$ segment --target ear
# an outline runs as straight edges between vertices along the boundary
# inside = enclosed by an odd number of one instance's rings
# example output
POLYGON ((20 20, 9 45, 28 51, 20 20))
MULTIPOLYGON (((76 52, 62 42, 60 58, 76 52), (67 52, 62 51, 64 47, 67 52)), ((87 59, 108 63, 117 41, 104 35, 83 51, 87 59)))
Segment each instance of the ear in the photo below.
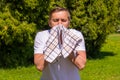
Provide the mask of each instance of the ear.
POLYGON ((70 26, 70 22, 69 20, 67 28, 70 26))
POLYGON ((51 27, 51 23, 49 19, 48 22, 49 27, 51 27))

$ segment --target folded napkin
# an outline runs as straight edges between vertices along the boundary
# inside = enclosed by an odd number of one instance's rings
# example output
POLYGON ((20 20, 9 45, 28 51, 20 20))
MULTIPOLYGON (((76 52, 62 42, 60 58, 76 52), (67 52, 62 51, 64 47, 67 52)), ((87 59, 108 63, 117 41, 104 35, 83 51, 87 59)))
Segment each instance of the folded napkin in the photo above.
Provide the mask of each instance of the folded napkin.
POLYGON ((44 56, 45 60, 51 63, 59 56, 63 56, 64 58, 68 57, 71 52, 74 51, 78 43, 82 41, 82 39, 76 35, 72 33, 69 29, 66 28, 62 25, 56 25, 58 26, 54 26, 50 31, 50 36, 46 43, 46 48, 44 52, 45 56, 45 58, 44 56))

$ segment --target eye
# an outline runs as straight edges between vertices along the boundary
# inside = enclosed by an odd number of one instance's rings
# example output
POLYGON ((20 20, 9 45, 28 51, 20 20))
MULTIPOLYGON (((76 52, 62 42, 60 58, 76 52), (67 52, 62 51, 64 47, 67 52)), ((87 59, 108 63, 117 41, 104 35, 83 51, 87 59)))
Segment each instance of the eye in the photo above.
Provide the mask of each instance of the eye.
POLYGON ((61 19, 62 22, 66 22, 68 20, 66 19, 61 19))
POLYGON ((53 19, 54 22, 58 22, 60 20, 58 19, 53 19))

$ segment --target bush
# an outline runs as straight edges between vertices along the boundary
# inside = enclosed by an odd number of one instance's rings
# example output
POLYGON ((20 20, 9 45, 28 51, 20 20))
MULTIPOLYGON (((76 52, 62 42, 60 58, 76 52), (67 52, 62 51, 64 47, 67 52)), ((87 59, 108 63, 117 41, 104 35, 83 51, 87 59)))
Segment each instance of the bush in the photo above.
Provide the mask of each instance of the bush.
POLYGON ((31 58, 33 58, 33 41, 35 33, 36 27, 35 29, 35 24, 33 23, 29 24, 26 22, 25 21, 21 22, 13 18, 8 10, 8 8, 6 8, 4 12, 0 12, 0 67, 15 67, 21 65, 27 65, 31 63, 32 63, 31 58))
POLYGON ((81 31, 83 34, 85 38, 87 51, 88 56, 95 57, 96 54, 97 56, 102 46, 105 42, 107 35, 113 32, 115 32, 116 26, 118 25, 117 21, 118 23, 119 9, 119 5, 120 1, 118 0, 115 1, 111 0, 107 1, 103 0, 83 0, 85 1, 79 0, 75 2, 75 0, 71 1, 68 0, 67 4, 68 4, 67 6, 70 11, 72 15, 71 27, 81 31))
POLYGON ((89 56, 93 57, 99 53, 100 49, 104 43, 106 39, 107 35, 115 31, 119 21, 119 7, 120 1, 118 0, 107 0, 109 1, 103 0, 55 0, 46 0, 48 1, 38 0, 1 0, 0 7, 0 66, 9 67, 21 65, 27 65, 32 63, 33 57, 33 44, 34 38, 36 31, 41 30, 47 29, 49 28, 48 23, 48 15, 50 10, 56 6, 60 6, 68 8, 71 14, 71 23, 70 27, 78 30, 82 32, 85 38, 86 43, 87 53, 89 56))

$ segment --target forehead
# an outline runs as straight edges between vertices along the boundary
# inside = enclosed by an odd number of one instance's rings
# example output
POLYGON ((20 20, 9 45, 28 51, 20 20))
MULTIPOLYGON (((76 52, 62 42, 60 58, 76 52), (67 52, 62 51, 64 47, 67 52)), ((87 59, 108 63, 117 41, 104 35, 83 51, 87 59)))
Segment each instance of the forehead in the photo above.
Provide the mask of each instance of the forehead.
POLYGON ((69 15, 67 11, 58 11, 60 12, 55 12, 51 14, 51 18, 68 18, 68 14, 69 15))

